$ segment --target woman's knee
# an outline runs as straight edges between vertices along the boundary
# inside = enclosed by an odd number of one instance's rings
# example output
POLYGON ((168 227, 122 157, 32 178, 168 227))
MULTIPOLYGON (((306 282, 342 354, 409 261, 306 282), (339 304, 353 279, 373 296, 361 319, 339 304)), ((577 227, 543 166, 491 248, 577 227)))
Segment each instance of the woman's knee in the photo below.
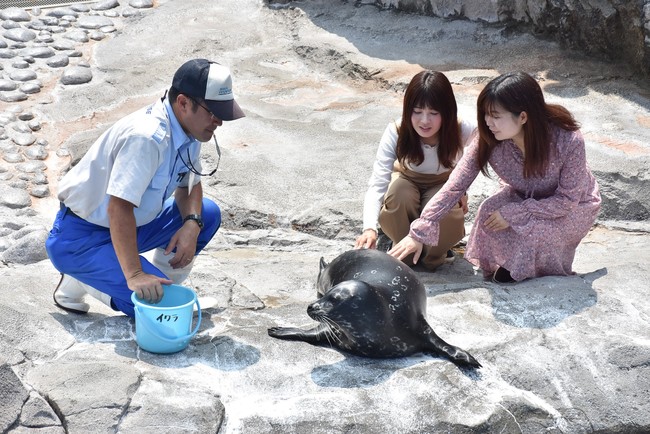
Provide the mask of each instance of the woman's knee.
POLYGON ((388 209, 394 208, 405 207, 411 208, 412 207, 419 207, 420 201, 420 194, 417 188, 405 182, 401 182, 399 183, 395 183, 389 190, 385 196, 384 202, 388 209))

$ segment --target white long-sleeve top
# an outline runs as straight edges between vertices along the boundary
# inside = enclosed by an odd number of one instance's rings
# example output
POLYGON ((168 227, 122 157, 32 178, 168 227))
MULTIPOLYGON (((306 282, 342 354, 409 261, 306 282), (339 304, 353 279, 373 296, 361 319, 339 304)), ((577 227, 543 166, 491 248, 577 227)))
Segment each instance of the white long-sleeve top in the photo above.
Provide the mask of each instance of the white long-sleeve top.
MULTIPOLYGON (((388 124, 380 141, 373 167, 373 171, 368 183, 368 189, 365 194, 363 212, 363 229, 372 229, 377 230, 379 214, 385 194, 391 180, 394 164, 397 158, 396 151, 398 134, 397 127, 401 122, 401 118, 397 120, 388 124)), ((407 163, 407 168, 419 173, 430 174, 439 174, 450 170, 441 165, 438 158, 437 146, 422 144, 424 159, 420 165, 411 165, 407 163)), ((469 144, 476 130, 476 123, 464 120, 460 120, 462 148, 469 144)), ((462 156, 462 150, 454 160, 454 165, 462 156)))

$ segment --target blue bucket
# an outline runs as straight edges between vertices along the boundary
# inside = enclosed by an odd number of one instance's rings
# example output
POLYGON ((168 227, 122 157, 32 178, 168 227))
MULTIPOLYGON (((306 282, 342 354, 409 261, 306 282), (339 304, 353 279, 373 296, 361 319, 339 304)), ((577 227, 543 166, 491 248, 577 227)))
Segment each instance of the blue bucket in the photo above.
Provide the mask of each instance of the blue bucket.
POLYGON ((136 340, 140 348, 150 352, 164 354, 177 352, 186 348, 190 340, 198 331, 201 321, 201 310, 196 294, 192 289, 178 285, 163 285, 164 294, 160 302, 153 304, 138 298, 135 292, 130 296, 134 305, 136 328, 136 340), (191 329, 193 314, 193 308, 196 303, 198 314, 198 319, 194 330, 191 329))

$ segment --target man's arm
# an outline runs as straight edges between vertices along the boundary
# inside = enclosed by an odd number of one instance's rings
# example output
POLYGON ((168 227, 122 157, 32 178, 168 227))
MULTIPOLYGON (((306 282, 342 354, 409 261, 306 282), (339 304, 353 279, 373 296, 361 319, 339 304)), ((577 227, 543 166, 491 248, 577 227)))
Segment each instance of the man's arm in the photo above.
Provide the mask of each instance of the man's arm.
MULTIPOLYGON (((174 268, 181 268, 186 266, 192 261, 195 255, 197 239, 201 229, 196 221, 192 220, 188 220, 182 226, 173 236, 165 250, 165 255, 169 254, 176 248, 175 256, 168 263, 174 268)), ((177 188, 175 192, 175 200, 183 219, 190 214, 196 214, 201 215, 202 211, 202 203, 203 195, 201 183, 194 185, 190 194, 188 194, 188 188, 184 187, 177 188)))
POLYGON ((111 195, 109 200, 108 211, 111 238, 117 257, 130 290, 136 292, 141 299, 156 303, 162 298, 163 293, 162 284, 172 284, 171 280, 145 273, 142 269, 137 244, 136 222, 134 212, 134 205, 127 201, 111 195))
POLYGON ((202 208, 202 198, 203 200, 202 184, 199 182, 198 184, 194 185, 190 194, 188 194, 188 187, 178 187, 175 192, 175 201, 180 211, 183 218, 191 214, 201 214, 202 208))

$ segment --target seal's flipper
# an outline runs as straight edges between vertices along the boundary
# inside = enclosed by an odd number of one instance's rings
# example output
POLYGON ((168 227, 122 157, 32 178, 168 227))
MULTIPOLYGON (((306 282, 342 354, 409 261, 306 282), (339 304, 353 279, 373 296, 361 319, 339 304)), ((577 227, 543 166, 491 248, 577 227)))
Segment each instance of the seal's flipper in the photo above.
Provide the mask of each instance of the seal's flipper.
POLYGON ((312 329, 306 330, 290 327, 273 327, 268 329, 269 336, 280 339, 286 340, 303 341, 314 345, 318 345, 329 342, 328 336, 331 332, 328 327, 322 324, 312 329))
POLYGON ((427 325, 424 331, 423 336, 425 340, 424 352, 430 352, 440 356, 446 357, 459 367, 479 368, 483 367, 473 356, 464 350, 454 346, 446 342, 435 333, 431 327, 427 325))

